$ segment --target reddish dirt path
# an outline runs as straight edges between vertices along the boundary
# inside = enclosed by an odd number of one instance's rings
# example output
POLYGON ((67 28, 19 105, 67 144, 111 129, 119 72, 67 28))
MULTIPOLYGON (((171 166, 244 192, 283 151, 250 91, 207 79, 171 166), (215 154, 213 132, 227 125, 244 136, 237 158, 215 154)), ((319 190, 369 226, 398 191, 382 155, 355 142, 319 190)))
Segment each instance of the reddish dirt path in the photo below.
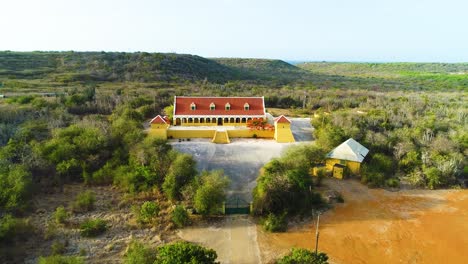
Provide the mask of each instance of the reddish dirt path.
MULTIPOLYGON (((397 192, 391 192, 380 189, 369 189, 355 181, 342 181, 326 180, 327 185, 343 194, 345 202, 326 212, 321 218, 319 250, 327 252, 330 257, 331 263, 468 263, 468 190, 405 190, 397 192)), ((305 247, 310 249, 315 246, 314 238, 315 234, 313 223, 309 221, 304 224, 291 228, 287 233, 279 234, 268 234, 262 231, 258 232, 258 239, 262 255, 263 262, 268 263, 274 258, 286 253, 291 247, 305 247)))

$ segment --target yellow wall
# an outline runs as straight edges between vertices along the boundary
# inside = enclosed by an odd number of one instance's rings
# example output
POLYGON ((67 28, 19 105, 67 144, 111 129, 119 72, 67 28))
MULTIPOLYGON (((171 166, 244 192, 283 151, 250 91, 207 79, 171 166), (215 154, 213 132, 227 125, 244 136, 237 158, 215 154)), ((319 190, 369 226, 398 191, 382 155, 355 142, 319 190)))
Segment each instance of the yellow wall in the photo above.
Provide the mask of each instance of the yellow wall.
POLYGON ((286 123, 275 123, 275 130, 274 137, 276 140, 276 141, 280 143, 295 142, 290 126, 290 124, 286 123))
POLYGON ((245 126, 246 128, 247 124, 248 123, 231 123, 227 122, 222 124, 225 126, 245 126))
POLYGON ((167 139, 168 136, 167 133, 169 125, 165 124, 151 124, 151 129, 148 130, 149 135, 159 138, 163 139, 167 139))
MULTIPOLYGON (((360 172, 360 164, 359 162, 349 161, 345 161, 345 164, 342 164, 349 168, 350 172, 353 174, 358 175, 360 172)), ((335 164, 341 164, 340 161, 341 160, 335 159, 327 159, 326 162, 326 167, 328 171, 332 171, 335 164)))
POLYGON ((170 138, 213 138, 215 131, 216 130, 168 130, 166 135, 170 138))
POLYGON ((256 137, 257 135, 257 138, 273 138, 274 136, 274 131, 262 130, 251 130, 245 129, 239 130, 228 130, 229 137, 234 138, 253 138, 255 133, 256 137))

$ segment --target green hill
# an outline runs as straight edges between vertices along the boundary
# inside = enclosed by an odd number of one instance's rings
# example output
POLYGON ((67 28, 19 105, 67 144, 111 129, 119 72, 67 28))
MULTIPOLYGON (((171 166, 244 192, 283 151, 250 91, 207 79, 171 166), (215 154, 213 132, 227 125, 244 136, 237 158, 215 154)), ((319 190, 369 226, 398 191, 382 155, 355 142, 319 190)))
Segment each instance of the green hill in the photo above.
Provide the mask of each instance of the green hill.
POLYGON ((425 89, 449 89, 466 90, 468 87, 468 63, 356 63, 334 62, 309 62, 296 65, 302 69, 309 71, 310 73, 323 79, 331 79, 336 84, 340 80, 350 87, 358 87, 362 88, 377 87, 418 90, 425 89))
POLYGON ((0 52, 0 78, 19 79, 45 79, 49 81, 62 83, 96 81, 108 82, 116 81, 120 82, 124 81, 143 82, 168 81, 179 82, 201 80, 222 83, 233 80, 268 81, 273 80, 283 82, 289 82, 307 72, 285 62, 277 60, 237 59, 209 59, 193 55, 166 53, 149 53, 143 52, 131 53, 109 52, 7 52, 0 52))
POLYGON ((261 59, 232 58, 231 58, 213 58, 213 60, 221 64, 237 70, 241 72, 245 75, 254 78, 264 80, 272 80, 288 82, 294 82, 310 78, 311 74, 304 70, 300 68, 285 62, 281 60, 261 59))

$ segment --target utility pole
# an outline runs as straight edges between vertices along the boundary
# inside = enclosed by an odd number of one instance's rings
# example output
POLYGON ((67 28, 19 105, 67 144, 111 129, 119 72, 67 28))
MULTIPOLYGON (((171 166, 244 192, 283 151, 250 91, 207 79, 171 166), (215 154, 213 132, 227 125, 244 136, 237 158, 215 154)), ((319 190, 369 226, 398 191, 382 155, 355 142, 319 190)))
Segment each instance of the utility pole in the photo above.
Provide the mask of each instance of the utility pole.
POLYGON ((319 235, 319 227, 320 215, 320 211, 317 215, 316 233, 316 237, 315 252, 316 257, 318 253, 318 249, 319 235))

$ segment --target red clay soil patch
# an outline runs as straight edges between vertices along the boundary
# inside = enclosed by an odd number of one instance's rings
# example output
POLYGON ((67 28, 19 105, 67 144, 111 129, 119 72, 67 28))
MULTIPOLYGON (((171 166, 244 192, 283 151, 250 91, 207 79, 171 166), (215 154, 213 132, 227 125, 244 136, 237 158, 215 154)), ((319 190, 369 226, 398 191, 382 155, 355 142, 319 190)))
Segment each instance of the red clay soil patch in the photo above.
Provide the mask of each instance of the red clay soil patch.
MULTIPOLYGON (((407 190, 396 192, 391 192, 380 189, 370 189, 354 181, 331 181, 326 182, 330 187, 339 191, 343 194, 345 202, 328 211, 321 217, 319 250, 326 252, 330 257, 331 263, 468 263, 468 190, 407 190)), ((287 233, 273 234, 259 232, 258 239, 263 261, 267 263, 287 252, 292 247, 302 247, 311 249, 315 247, 315 225, 310 221, 303 225, 292 227, 287 233)))

